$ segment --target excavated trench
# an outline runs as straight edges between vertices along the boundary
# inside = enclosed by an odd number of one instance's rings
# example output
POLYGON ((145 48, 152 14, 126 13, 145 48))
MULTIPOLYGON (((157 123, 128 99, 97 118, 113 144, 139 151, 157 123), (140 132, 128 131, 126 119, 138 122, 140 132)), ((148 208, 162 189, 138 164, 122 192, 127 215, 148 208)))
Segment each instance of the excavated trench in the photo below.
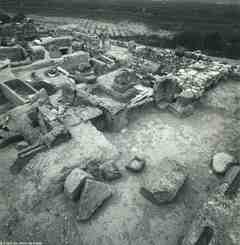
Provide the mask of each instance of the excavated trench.
POLYGON ((21 80, 15 79, 14 80, 10 80, 4 83, 8 86, 14 91, 18 94, 22 96, 23 98, 27 98, 30 95, 32 95, 36 92, 33 90, 23 82, 21 80))

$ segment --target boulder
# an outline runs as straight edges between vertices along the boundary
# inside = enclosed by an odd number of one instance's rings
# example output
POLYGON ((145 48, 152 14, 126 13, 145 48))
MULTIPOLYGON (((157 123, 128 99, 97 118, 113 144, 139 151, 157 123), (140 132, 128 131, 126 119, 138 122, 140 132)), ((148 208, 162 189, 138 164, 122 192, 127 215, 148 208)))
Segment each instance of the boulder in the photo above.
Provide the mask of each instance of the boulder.
POLYGON ((108 185, 101 182, 96 181, 88 179, 87 178, 79 203, 78 216, 78 220, 81 221, 85 221, 89 220, 96 211, 104 202, 112 196, 112 192, 110 187, 108 185))
POLYGON ((106 162, 100 166, 100 172, 103 179, 107 181, 110 181, 121 178, 121 173, 118 168, 114 162, 115 161, 110 161, 106 162))
POLYGON ((132 172, 141 172, 144 168, 146 164, 146 161, 145 160, 140 158, 136 156, 124 167, 128 170, 132 172))
POLYGON ((70 199, 75 200, 79 197, 81 190, 82 189, 87 178, 92 178, 92 176, 84 171, 78 168, 75 168, 67 177, 64 184, 64 191, 65 193, 70 199))
POLYGON ((212 167, 215 173, 220 174, 224 174, 232 165, 236 163, 236 159, 228 153, 222 152, 220 153, 215 154, 212 160, 212 167))
MULTIPOLYGON (((153 170, 150 177, 140 189, 140 192, 145 198, 158 205, 165 203, 169 203, 173 201, 177 195, 179 191, 185 182, 187 178, 187 175, 184 170, 179 164, 177 167, 175 167, 171 170, 165 172, 161 172, 157 170, 153 170)), ((167 164, 172 163, 170 160, 169 163, 165 163, 167 164)), ((175 164, 175 161, 173 161, 173 164, 175 164)))

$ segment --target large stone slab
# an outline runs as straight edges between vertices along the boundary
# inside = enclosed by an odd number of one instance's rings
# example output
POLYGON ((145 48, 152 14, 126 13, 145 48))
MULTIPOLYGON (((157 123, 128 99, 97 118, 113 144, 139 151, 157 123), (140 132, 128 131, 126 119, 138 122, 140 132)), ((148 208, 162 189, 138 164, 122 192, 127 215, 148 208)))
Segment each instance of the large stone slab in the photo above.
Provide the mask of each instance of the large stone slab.
POLYGON ((179 191, 185 182, 187 177, 187 175, 184 170, 177 162, 173 160, 166 159, 164 160, 169 162, 165 164, 174 166, 174 168, 164 173, 159 171, 156 169, 152 169, 152 173, 150 178, 148 178, 144 185, 140 188, 140 192, 145 198, 158 205, 165 203, 169 203, 173 201, 177 195, 179 191))
POLYGON ((88 179, 87 178, 85 185, 85 186, 81 195, 79 203, 78 218, 79 221, 85 221, 89 220, 96 211, 104 202, 112 196, 112 192, 109 186, 101 182, 96 181, 88 179))
POLYGON ((64 191, 65 193, 70 199, 75 200, 77 199, 80 194, 81 190, 82 189, 87 178, 92 178, 92 176, 86 172, 78 168, 75 168, 67 177, 64 184, 64 191))

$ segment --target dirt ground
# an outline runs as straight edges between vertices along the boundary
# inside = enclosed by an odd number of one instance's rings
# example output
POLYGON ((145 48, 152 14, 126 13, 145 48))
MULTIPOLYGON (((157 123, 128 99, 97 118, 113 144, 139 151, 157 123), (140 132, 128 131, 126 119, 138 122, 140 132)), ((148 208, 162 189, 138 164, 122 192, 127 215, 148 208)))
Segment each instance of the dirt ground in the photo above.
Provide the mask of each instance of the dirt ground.
MULTIPOLYGON (((231 81, 220 85, 206 96, 198 106, 194 115, 185 119, 180 119, 167 112, 161 112, 150 105, 131 112, 129 126, 120 133, 104 133, 105 138, 96 132, 88 139, 88 134, 82 126, 77 126, 72 129, 74 141, 69 148, 66 144, 48 153, 41 154, 32 160, 29 166, 17 176, 11 176, 9 169, 16 156, 16 151, 13 146, 0 150, 0 240, 25 241, 40 241, 44 244, 55 245, 63 244, 102 245, 160 245, 177 245, 186 228, 190 223, 192 218, 213 187, 222 181, 212 173, 210 166, 211 159, 214 153, 223 150, 238 156, 240 128, 238 111, 240 100, 240 83, 231 81), (55 170, 68 159, 73 159, 77 162, 97 154, 98 158, 105 158, 105 156, 116 157, 119 150, 120 157, 117 163, 122 172, 123 176, 120 180, 110 183, 114 191, 114 196, 94 216, 90 221, 83 223, 76 222, 76 214, 77 204, 66 199, 61 188, 54 188, 59 182, 50 176, 59 175, 59 172, 55 170), (169 205, 156 206, 145 199, 139 194, 139 189, 157 168, 161 179, 161 171, 168 167, 163 159, 167 157, 177 160, 185 167, 189 177, 187 182, 175 201, 169 205), (147 168, 141 174, 131 174, 125 170, 124 166, 133 155, 143 156, 147 161, 147 168), (92 147, 85 154, 87 147, 92 147), (61 158, 63 151, 66 158, 61 158), (52 169, 51 162, 56 165, 52 169), (48 172, 44 176, 44 169, 48 172), (110 143, 114 144, 113 149, 110 143)), ((240 221, 240 217, 235 216, 229 235, 229 241, 226 245, 239 244, 240 236, 237 228, 240 221)))

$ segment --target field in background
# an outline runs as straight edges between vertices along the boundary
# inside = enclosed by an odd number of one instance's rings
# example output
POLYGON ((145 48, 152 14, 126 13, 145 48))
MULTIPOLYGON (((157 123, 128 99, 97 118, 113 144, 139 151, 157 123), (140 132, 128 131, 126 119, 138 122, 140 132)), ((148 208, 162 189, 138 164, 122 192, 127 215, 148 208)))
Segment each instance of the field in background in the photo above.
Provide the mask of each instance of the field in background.
MULTIPOLYGON (((199 49, 204 51, 211 55, 232 58, 240 58, 240 5, 212 4, 194 3, 172 2, 136 1, 115 1, 117 2, 101 1, 96 2, 90 1, 81 2, 70 0, 66 1, 60 0, 45 0, 40 1, 28 0, 2 0, 0 5, 4 10, 15 12, 20 10, 27 14, 33 14, 56 17, 62 17, 85 18, 97 21, 115 23, 123 22, 135 23, 146 26, 150 31, 155 32, 161 29, 180 32, 172 44, 169 41, 169 47, 173 47, 183 46, 188 49, 194 50, 199 49)), ((157 37, 153 37, 148 40, 156 46, 161 46, 163 42, 157 37)))
POLYGON ((124 20, 137 21, 142 21, 156 28, 179 29, 177 30, 188 29, 195 29, 195 28, 207 30, 226 31, 230 29, 239 29, 240 25, 239 21, 240 15, 240 5, 201 4, 195 3, 179 3, 149 2, 139 1, 135 2, 121 1, 113 3, 105 2, 94 3, 90 1, 83 3, 68 1, 61 1, 47 0, 43 1, 25 0, 2 0, 0 6, 6 10, 17 10, 21 9, 27 13, 34 13, 46 15, 82 17, 86 17, 98 19, 103 19, 111 21, 120 21, 124 20))

